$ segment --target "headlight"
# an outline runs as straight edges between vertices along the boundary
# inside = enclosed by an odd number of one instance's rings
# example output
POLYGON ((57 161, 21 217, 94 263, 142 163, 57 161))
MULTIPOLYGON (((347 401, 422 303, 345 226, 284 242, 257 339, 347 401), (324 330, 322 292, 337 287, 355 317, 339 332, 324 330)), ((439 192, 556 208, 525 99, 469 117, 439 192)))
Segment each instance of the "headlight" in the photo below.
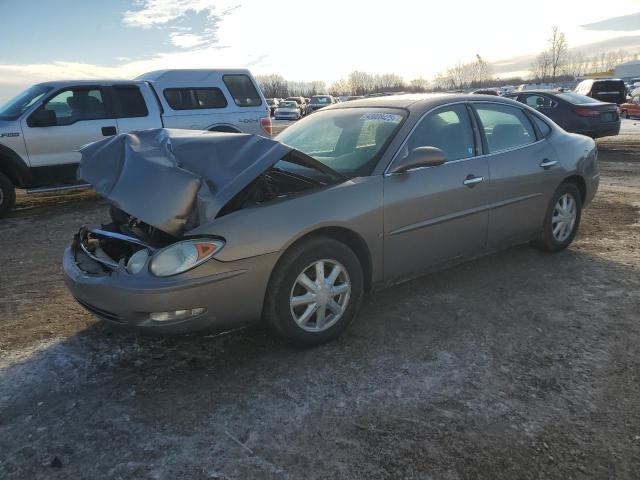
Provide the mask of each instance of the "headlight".
POLYGON ((126 267, 128 272, 132 274, 136 274, 141 271, 146 263, 149 256, 149 251, 145 248, 138 251, 132 255, 127 263, 126 267))
POLYGON ((191 269, 201 264, 209 259, 224 246, 224 242, 220 240, 202 239, 181 241, 161 250, 152 256, 150 266, 151 273, 160 277, 164 277, 179 274, 191 269))

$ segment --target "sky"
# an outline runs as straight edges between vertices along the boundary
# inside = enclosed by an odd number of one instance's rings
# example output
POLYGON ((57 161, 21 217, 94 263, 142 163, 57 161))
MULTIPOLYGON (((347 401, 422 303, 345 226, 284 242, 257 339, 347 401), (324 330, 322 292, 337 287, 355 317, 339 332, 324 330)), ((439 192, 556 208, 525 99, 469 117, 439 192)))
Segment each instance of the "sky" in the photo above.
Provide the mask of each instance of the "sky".
POLYGON ((356 69, 374 73, 397 73, 409 80, 418 76, 429 78, 460 61, 472 61, 477 53, 493 64, 496 75, 525 74, 532 56, 544 49, 552 26, 557 25, 566 35, 570 48, 581 48, 587 54, 605 49, 627 48, 640 52, 640 0, 612 0, 605 9, 601 0, 540 0, 527 4, 497 0, 409 1, 275 0, 0 0, 3 23, 0 34, 0 104, 31 84, 47 80, 101 78, 132 78, 145 72, 164 68, 249 68, 255 75, 278 73, 290 80, 322 80, 329 84, 356 69))

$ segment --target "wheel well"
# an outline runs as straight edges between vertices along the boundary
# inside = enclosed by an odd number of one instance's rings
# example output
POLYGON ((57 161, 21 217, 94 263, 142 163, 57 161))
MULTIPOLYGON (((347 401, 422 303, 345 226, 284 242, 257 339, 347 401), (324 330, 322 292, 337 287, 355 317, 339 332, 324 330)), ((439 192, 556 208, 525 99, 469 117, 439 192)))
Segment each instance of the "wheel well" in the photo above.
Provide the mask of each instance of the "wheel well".
POLYGON ((6 148, 0 148, 0 172, 7 176, 16 187, 21 187, 26 183, 28 172, 27 166, 23 164, 21 159, 12 151, 6 148))
POLYGON ((353 231, 343 227, 324 227, 308 233, 299 238, 288 247, 287 251, 294 246, 310 238, 321 236, 336 240, 348 246, 356 255, 363 269, 364 285, 365 291, 370 291, 372 286, 372 260, 370 251, 365 241, 360 235, 353 231))
POLYGON ((575 184, 579 191, 580 191, 582 204, 584 204, 586 197, 586 184, 584 180, 581 176, 577 175, 573 175, 565 179, 563 183, 570 183, 575 184))
POLYGON ((211 129, 208 130, 214 132, 233 133, 242 133, 236 128, 231 126, 225 125, 220 125, 209 128, 211 129))

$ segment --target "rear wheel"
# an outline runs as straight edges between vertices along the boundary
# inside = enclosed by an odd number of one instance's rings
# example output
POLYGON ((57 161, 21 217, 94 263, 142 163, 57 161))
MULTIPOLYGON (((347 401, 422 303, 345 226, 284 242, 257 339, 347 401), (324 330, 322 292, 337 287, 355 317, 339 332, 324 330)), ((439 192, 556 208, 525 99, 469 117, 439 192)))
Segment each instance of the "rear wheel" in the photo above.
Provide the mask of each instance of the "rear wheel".
POLYGON ((536 247, 544 251, 553 252, 561 251, 569 246, 573 240, 577 232, 581 217, 582 203, 580 191, 574 183, 563 183, 555 192, 546 213, 542 230, 538 239, 533 243, 536 247))
POLYGON ((630 117, 629 114, 627 110, 623 110, 621 113, 621 117, 627 119, 631 118, 630 117))
POLYGON ((357 257, 352 250, 342 243, 325 237, 316 237, 296 245, 283 257, 274 270, 268 287, 265 301, 264 316, 267 323, 277 334, 289 343, 296 346, 309 347, 322 344, 338 337, 348 326, 356 315, 362 301, 364 284, 362 268, 357 257))
POLYGON ((14 185, 8 177, 2 173, 0 173, 0 218, 12 211, 15 205, 16 195, 14 185))

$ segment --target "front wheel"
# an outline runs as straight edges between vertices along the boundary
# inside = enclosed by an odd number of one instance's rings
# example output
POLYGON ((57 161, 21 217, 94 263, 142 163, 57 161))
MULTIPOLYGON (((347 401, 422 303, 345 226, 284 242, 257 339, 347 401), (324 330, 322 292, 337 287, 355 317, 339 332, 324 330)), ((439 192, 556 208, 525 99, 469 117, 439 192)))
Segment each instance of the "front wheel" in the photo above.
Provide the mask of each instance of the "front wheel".
POLYGON ((629 119, 630 117, 628 111, 625 110, 621 112, 621 116, 622 118, 629 119))
POLYGON ((555 252, 563 250, 569 246, 573 240, 576 234, 580 223, 582 206, 581 194, 575 184, 571 183, 563 183, 556 191, 552 198, 544 219, 543 227, 537 240, 533 242, 536 247, 542 250, 550 252, 555 252))
POLYGON ((292 345, 304 347, 316 346, 334 339, 344 331, 355 317, 362 301, 364 287, 363 272, 359 260, 352 250, 342 243, 326 237, 317 237, 302 242, 288 251, 275 268, 268 286, 265 302, 264 317, 267 323, 279 336, 292 345))
POLYGON ((12 211, 15 205, 16 197, 15 188, 13 184, 9 178, 1 172, 0 175, 0 218, 12 211))

